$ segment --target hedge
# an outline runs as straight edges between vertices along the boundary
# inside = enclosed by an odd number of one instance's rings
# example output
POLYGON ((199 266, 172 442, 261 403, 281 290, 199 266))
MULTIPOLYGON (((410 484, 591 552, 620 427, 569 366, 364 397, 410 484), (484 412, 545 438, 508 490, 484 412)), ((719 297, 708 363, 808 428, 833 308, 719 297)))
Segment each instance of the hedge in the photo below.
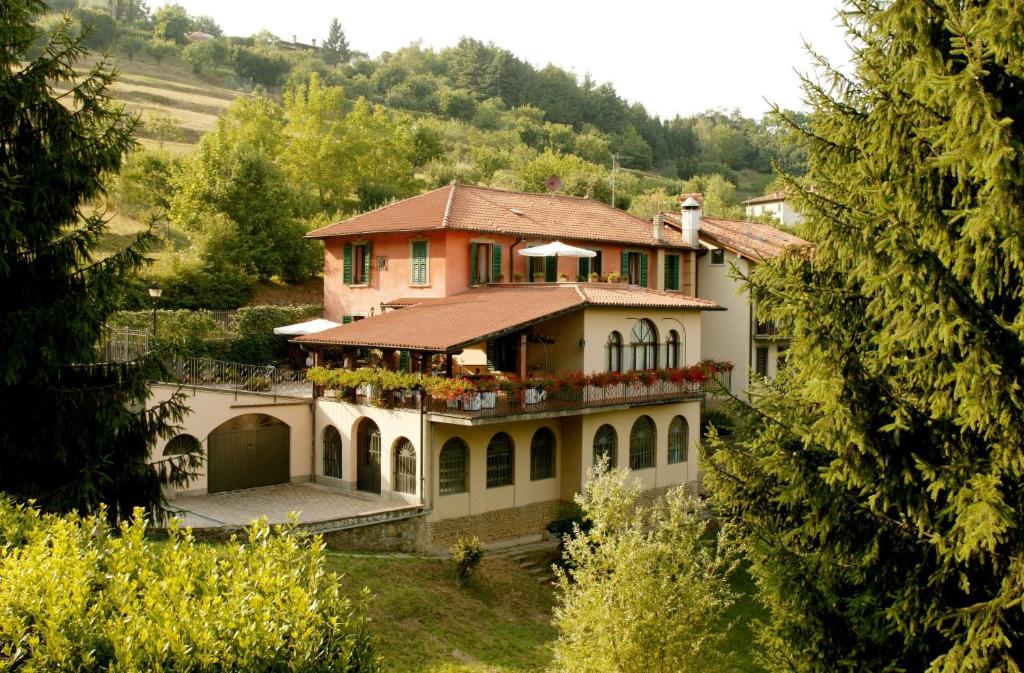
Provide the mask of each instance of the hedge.
POLYGON ((341 593, 339 577, 325 569, 324 543, 317 537, 303 537, 290 527, 253 523, 244 541, 233 539, 225 544, 198 544, 188 532, 172 526, 167 542, 147 539, 145 519, 138 510, 133 521, 111 530, 100 513, 90 517, 46 515, 0 496, 0 669, 30 672, 61 670, 82 672, 215 671, 376 672, 380 667, 361 601, 354 603, 341 593))

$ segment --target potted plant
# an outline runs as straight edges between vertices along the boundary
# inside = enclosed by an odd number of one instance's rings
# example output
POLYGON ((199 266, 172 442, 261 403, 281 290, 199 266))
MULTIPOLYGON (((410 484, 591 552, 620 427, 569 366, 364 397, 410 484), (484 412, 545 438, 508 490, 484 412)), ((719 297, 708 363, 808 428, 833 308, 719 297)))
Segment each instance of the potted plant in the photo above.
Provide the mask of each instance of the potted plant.
POLYGON ((534 282, 544 282, 545 278, 545 273, 541 272, 537 272, 532 275, 534 282))
POLYGON ((563 273, 558 276, 558 282, 562 283, 563 282, 568 282, 568 276, 563 273))
POLYGON ((591 272, 588 277, 588 281, 592 283, 595 283, 600 281, 600 276, 599 274, 595 272, 591 272))
POLYGON ((492 282, 495 283, 500 283, 504 282, 504 275, 499 273, 494 278, 492 282))
POLYGON ((519 283, 519 282, 523 282, 524 278, 523 274, 518 273, 514 273, 513 276, 513 281, 519 283))
POLYGON ((606 282, 611 283, 615 283, 619 282, 620 275, 616 272, 610 272, 606 277, 606 282))
POLYGON ((532 404, 537 404, 544 401, 547 396, 547 388, 551 386, 551 382, 545 379, 530 379, 524 382, 524 403, 529 405, 532 404))
POLYGON ((498 383, 494 378, 479 380, 476 387, 479 394, 482 408, 495 408, 497 395, 498 383))

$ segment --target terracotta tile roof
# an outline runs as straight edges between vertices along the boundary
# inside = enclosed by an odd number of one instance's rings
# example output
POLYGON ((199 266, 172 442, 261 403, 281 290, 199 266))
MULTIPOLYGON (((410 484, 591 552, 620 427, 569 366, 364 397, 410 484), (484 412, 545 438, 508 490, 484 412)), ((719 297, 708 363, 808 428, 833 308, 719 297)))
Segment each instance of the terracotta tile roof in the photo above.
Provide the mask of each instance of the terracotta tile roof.
POLYGON ((436 351, 453 351, 484 340, 519 330, 546 319, 590 306, 602 306, 704 310, 719 309, 715 302, 625 285, 578 283, 552 284, 509 284, 472 289, 462 293, 384 313, 319 333, 295 338, 297 343, 359 346, 436 351))
MULTIPOLYGON (((772 225, 703 216, 700 222, 699 239, 713 245, 727 248, 755 260, 773 258, 788 248, 810 245, 807 241, 772 225)), ((681 227, 680 214, 663 212, 663 217, 666 222, 674 227, 681 227)))
POLYGON ((685 247, 678 230, 663 226, 663 240, 659 242, 654 237, 651 223, 596 200, 563 195, 516 192, 473 186, 452 184, 310 232, 306 237, 315 238, 378 233, 449 229, 497 233, 518 236, 594 242, 611 242, 635 245, 673 247, 685 247))
POLYGON ((776 191, 764 195, 750 198, 741 202, 745 205, 751 205, 781 201, 785 200, 787 197, 786 193, 782 191, 776 191))

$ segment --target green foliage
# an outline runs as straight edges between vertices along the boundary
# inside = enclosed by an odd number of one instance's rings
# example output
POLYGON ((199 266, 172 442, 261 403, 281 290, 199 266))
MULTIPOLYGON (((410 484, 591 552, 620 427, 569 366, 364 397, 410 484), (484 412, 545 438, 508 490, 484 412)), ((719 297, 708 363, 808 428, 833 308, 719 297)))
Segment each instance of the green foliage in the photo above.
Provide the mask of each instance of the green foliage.
POLYGON ((233 337, 227 347, 225 358, 234 362, 258 364, 269 364, 285 360, 288 352, 288 337, 274 334, 273 329, 280 326, 292 324, 320 316, 323 308, 318 305, 300 306, 253 306, 241 308, 233 317, 229 327, 233 337))
POLYGON ((145 50, 147 54, 156 61, 158 65, 162 64, 164 60, 175 57, 180 52, 177 44, 172 40, 154 38, 147 41, 145 46, 145 50))
POLYGON ((274 87, 280 84, 287 74, 291 66, 284 57, 273 51, 263 48, 258 49, 240 45, 231 48, 231 59, 235 70, 239 77, 248 79, 255 83, 268 87, 274 87))
POLYGON ((149 283, 154 280, 160 283, 163 289, 160 305, 167 308, 202 309, 232 309, 247 304, 255 293, 256 282, 252 275, 232 264, 222 263, 208 266, 198 257, 190 253, 168 254, 144 274, 136 277, 124 289, 120 307, 130 309, 143 309, 150 305, 147 288, 149 283))
POLYGON ((322 51, 324 60, 330 65, 348 62, 351 57, 349 45, 344 32, 338 19, 336 17, 331 20, 328 36, 322 43, 322 51))
POLYGON ((183 45, 187 43, 186 33, 192 29, 192 22, 186 10, 182 5, 175 3, 170 3, 160 7, 153 15, 153 34, 155 39, 172 41, 178 45, 183 45))
POLYGON ((461 586, 465 586, 469 584, 472 574, 476 571, 483 559, 485 553, 481 543, 477 536, 466 538, 460 535, 457 540, 449 549, 457 580, 461 586))
POLYGON ((559 597, 554 620, 561 633, 554 647, 554 670, 581 673, 623 672, 724 670, 734 656, 720 647, 730 626, 724 618, 736 599, 729 580, 736 567, 735 555, 723 531, 713 533, 709 521, 700 515, 700 502, 686 495, 684 488, 675 488, 648 508, 639 503, 640 488, 625 470, 610 470, 600 466, 591 472, 584 493, 576 498, 591 524, 590 529, 576 528, 564 551, 569 570, 557 569, 559 597))
POLYGON ((1021 579, 1024 575, 1024 458, 1024 341, 1021 337, 1024 266, 1024 173, 1020 165, 1024 136, 1021 90, 1024 85, 1019 3, 1006 0, 977 4, 849 3, 843 16, 857 49, 843 75, 827 68, 804 88, 814 112, 799 131, 807 149, 814 192, 802 192, 799 205, 807 218, 798 232, 816 245, 812 255, 790 254, 757 269, 750 285, 764 317, 790 324, 793 338, 784 375, 757 400, 752 431, 740 434, 739 446, 721 445, 705 475, 721 511, 735 521, 769 613, 759 634, 767 665, 774 671, 1021 671, 1024 630, 1021 579))
POLYGON ((545 183, 551 175, 560 176, 562 183, 562 192, 570 195, 594 198, 607 202, 610 200, 610 179, 609 172, 601 166, 585 161, 574 155, 565 155, 549 149, 532 159, 518 162, 514 169, 512 188, 520 190, 539 192, 547 191, 545 183))
POLYGON ((380 669, 362 603, 345 598, 338 576, 326 570, 323 542, 317 538, 310 540, 289 527, 269 528, 265 521, 253 523, 243 540, 220 545, 196 544, 190 533, 172 525, 166 543, 148 540, 142 510, 113 530, 96 517, 47 517, 32 509, 15 507, 5 499, 0 500, 0 562, 4 578, 0 589, 0 659, 15 670, 142 671, 195 671, 216 663, 219 671, 279 670, 372 672, 380 669))
POLYGON ((739 220, 744 219, 744 207, 740 204, 735 185, 723 176, 719 174, 711 175, 697 175, 681 182, 681 193, 700 193, 704 195, 703 208, 704 214, 716 217, 739 220))
POLYGON ((181 55, 182 59, 191 64, 193 72, 197 73, 201 73, 203 68, 216 64, 218 60, 222 61, 226 55, 226 50, 222 44, 215 40, 199 40, 185 46, 182 50, 181 55))
POLYGON ((679 194, 669 194, 665 188, 659 187, 632 198, 628 212, 642 219, 651 220, 658 211, 676 212, 679 207, 679 194))
POLYGON ((179 120, 168 112, 160 111, 148 111, 142 125, 142 130, 146 136, 151 137, 161 142, 181 142, 186 138, 179 120))
POLYGON ((127 158, 118 175, 111 194, 118 211, 134 218, 139 219, 169 208, 172 191, 172 177, 179 168, 182 161, 179 155, 167 152, 136 149, 127 158))
POLYGON ((103 177, 117 172, 131 147, 136 120, 108 102, 113 75, 108 64, 102 61, 76 82, 75 65, 86 52, 80 37, 70 36, 68 22, 57 26, 42 54, 26 65, 25 61, 39 31, 30 22, 44 7, 34 0, 14 0, 5 4, 0 48, 0 174, 5 176, 0 194, 0 334, 3 344, 0 368, 0 489, 19 499, 35 498, 46 510, 94 511, 104 502, 112 519, 126 516, 136 504, 157 510, 163 502, 161 487, 186 484, 196 457, 186 453, 158 469, 147 463, 157 439, 168 436, 185 411, 180 395, 147 409, 148 382, 163 373, 157 357, 121 364, 96 364, 103 325, 114 310, 125 279, 145 264, 144 254, 154 240, 150 231, 143 232, 130 244, 106 258, 95 260, 95 251, 108 225, 93 205, 103 192, 103 177), (65 107, 65 86, 75 90, 75 108, 65 107))
POLYGON ((211 16, 208 15, 190 16, 191 30, 207 34, 217 38, 221 37, 224 34, 221 28, 211 16))
POLYGON ((115 46, 119 52, 127 56, 130 61, 134 59, 134 55, 146 48, 146 40, 136 32, 123 31, 118 37, 116 41, 115 46))
POLYGON ((83 44, 90 49, 97 50, 107 50, 118 36, 118 28, 116 22, 109 12, 99 9, 83 7, 79 7, 72 12, 72 16, 81 24, 83 32, 83 44))

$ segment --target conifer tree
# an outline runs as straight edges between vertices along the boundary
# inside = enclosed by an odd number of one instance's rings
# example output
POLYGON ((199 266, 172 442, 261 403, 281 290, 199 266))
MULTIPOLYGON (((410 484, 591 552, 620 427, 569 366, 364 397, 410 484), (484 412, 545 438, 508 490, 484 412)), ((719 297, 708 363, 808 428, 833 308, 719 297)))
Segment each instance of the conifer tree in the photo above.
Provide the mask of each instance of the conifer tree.
POLYGON ((351 58, 351 54, 350 47, 345 34, 338 19, 335 16, 330 23, 328 36, 323 45, 322 51, 324 59, 328 64, 333 65, 340 63, 347 63, 351 58))
POLYGON ((1017 0, 938 2, 852 0, 841 13, 855 47, 850 74, 841 74, 821 59, 822 77, 804 83, 814 115, 799 131, 808 150, 813 192, 803 193, 801 206, 808 217, 801 234, 815 245, 759 267, 750 284, 766 316, 790 325, 794 336, 786 370, 753 406, 754 429, 744 440, 713 453, 707 477, 718 507, 737 524, 770 615, 760 633, 771 671, 1017 672, 1024 669, 1024 225, 1024 15, 1017 0))
POLYGON ((133 132, 138 120, 109 103, 108 90, 114 76, 108 63, 102 60, 76 81, 74 66, 84 53, 83 36, 72 37, 67 19, 51 36, 39 57, 29 62, 26 56, 41 35, 32 20, 46 8, 40 0, 10 0, 0 18, 0 344, 0 489, 22 499, 33 498, 45 509, 94 511, 103 502, 114 519, 130 513, 133 506, 160 507, 162 485, 184 483, 200 458, 190 453, 149 465, 150 452, 158 437, 167 436, 185 411, 179 397, 147 410, 148 380, 161 374, 162 366, 156 356, 121 364, 99 362, 97 348, 106 319, 115 308, 127 274, 141 267, 152 234, 144 233, 125 249, 100 260, 94 249, 107 228, 105 218, 95 212, 94 200, 103 193, 103 178, 117 171, 126 152, 134 145, 133 132))

